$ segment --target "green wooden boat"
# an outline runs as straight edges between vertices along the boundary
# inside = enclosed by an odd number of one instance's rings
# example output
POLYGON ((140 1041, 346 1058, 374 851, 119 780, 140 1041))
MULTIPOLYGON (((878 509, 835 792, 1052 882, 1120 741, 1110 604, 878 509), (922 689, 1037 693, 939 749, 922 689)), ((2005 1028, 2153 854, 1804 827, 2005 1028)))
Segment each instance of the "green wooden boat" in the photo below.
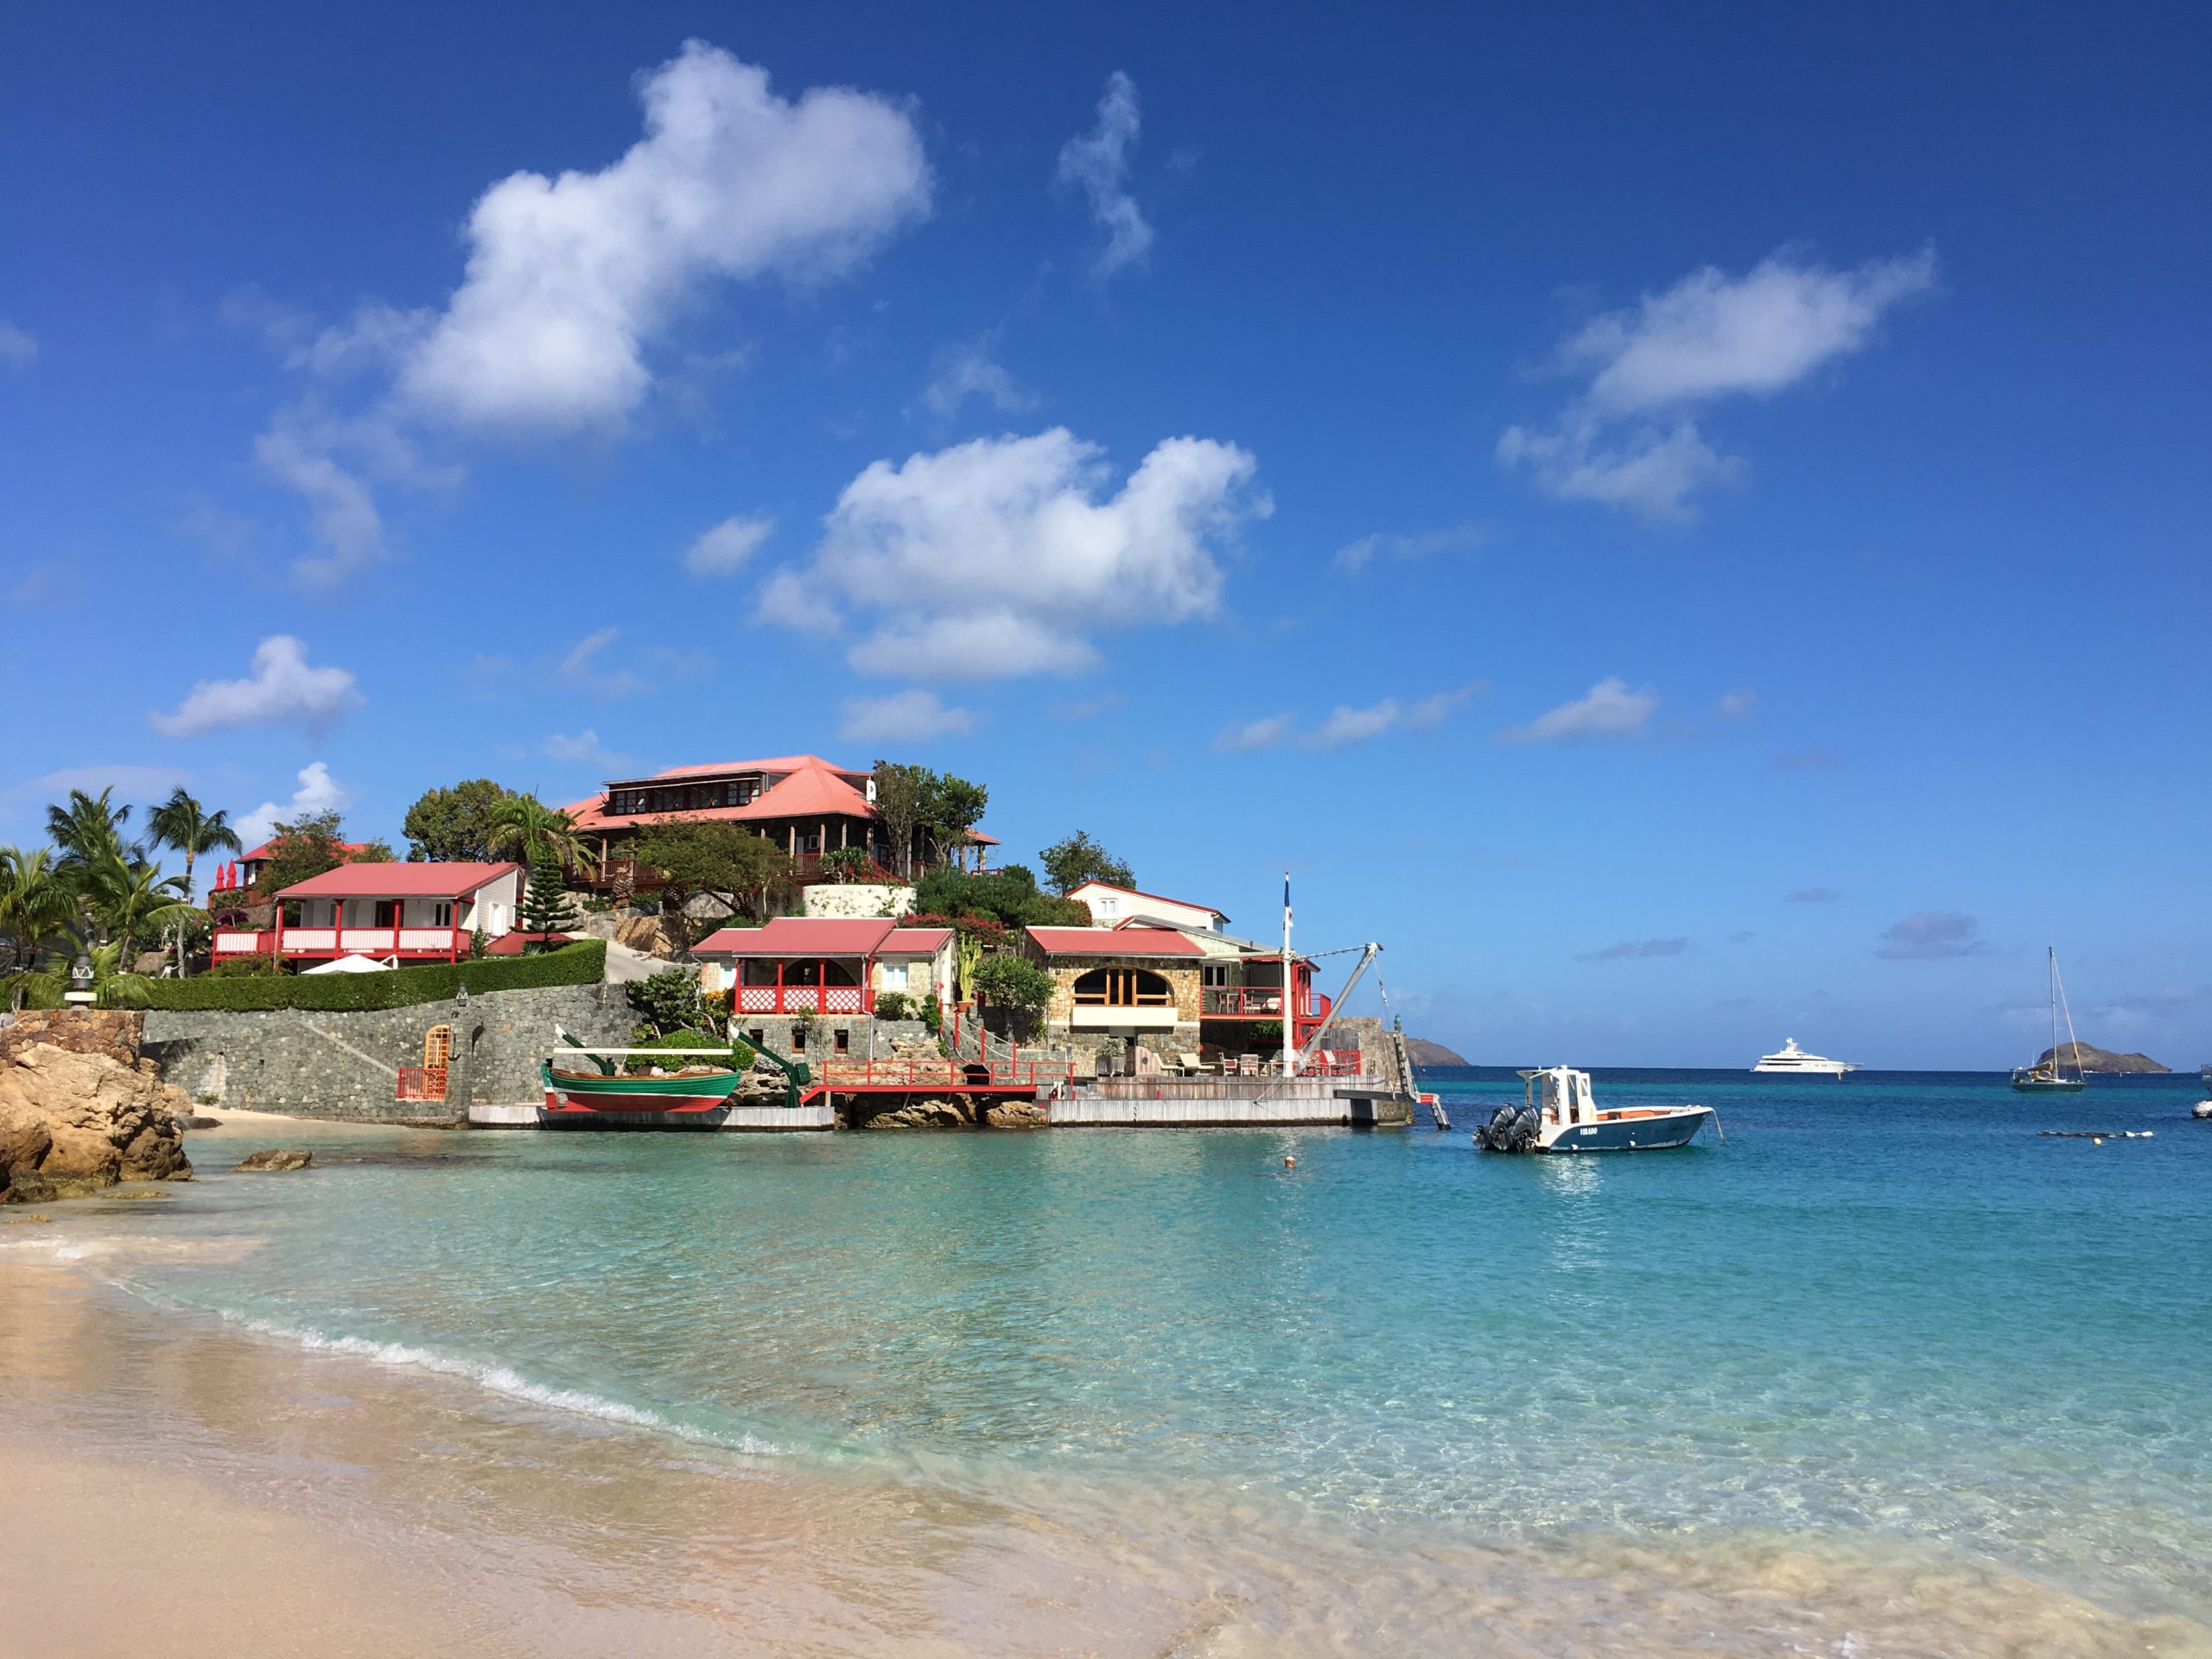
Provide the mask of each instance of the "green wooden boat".
MULTIPOLYGON (((685 1050, 588 1047, 557 1025, 555 1036, 571 1051, 541 1060, 541 1080, 545 1091, 543 1110, 566 1117, 596 1114, 651 1115, 674 1119, 711 1112, 726 1106, 742 1084, 747 1070, 738 1065, 734 1039, 728 1049, 685 1050), (628 1074, 618 1067, 616 1059, 639 1055, 709 1062, 658 1074, 628 1074)), ((812 1081, 810 1068, 763 1049, 753 1051, 785 1071, 788 1106, 800 1105, 802 1090, 812 1081)))

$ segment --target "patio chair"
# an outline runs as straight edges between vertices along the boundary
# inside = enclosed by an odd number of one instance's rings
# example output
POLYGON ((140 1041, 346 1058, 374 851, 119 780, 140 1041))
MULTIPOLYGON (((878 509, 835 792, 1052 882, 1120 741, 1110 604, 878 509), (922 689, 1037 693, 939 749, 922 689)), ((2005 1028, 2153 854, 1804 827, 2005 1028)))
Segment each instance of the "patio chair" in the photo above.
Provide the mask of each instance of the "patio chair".
POLYGON ((1200 1076, 1211 1074, 1216 1068, 1205 1062, 1198 1053, 1189 1052, 1182 1052, 1176 1056, 1181 1072, 1186 1076, 1200 1076))

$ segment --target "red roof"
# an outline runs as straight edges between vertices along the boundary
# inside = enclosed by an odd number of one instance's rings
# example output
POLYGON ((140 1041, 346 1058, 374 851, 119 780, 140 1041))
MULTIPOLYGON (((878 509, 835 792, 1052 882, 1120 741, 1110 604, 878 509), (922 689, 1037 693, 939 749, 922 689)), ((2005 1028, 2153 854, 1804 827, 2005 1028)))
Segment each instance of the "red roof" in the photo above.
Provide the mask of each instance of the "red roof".
POLYGON ((1226 922, 1229 918, 1226 913, 1212 906, 1093 880, 1077 885, 1067 896, 1072 898, 1089 888, 1095 887, 1129 896, 1147 899, 1211 914, 1226 922))
POLYGON ((893 933, 917 931, 898 929, 890 919, 777 918, 760 928, 721 928, 694 947, 694 954, 740 957, 849 957, 876 955, 893 933))
POLYGON ((1185 934, 1164 930, 1140 930, 1146 936, 1139 939, 1130 932, 1111 928, 1032 927, 1025 931, 1047 955, 1116 957, 1197 957, 1205 954, 1202 947, 1185 934))
POLYGON ((953 930, 944 928, 912 928, 895 927, 882 944, 879 955, 935 955, 952 936, 953 930))
POLYGON ((345 864, 281 890, 278 898, 410 898, 456 899, 467 896, 496 880, 520 868, 513 862, 486 863, 383 861, 345 864))
MULTIPOLYGON (((238 861, 266 861, 272 856, 278 842, 272 840, 238 855, 238 861)), ((338 847, 349 856, 366 849, 368 843, 354 843, 339 842, 338 847)))
POLYGON ((623 789, 646 786, 656 781, 678 781, 696 777, 753 772, 787 774, 747 805, 658 812, 613 814, 607 811, 607 791, 570 804, 566 810, 578 828, 587 830, 634 826, 678 817, 709 821, 752 822, 842 817, 871 820, 878 816, 862 790, 848 779, 868 775, 846 772, 816 756, 806 755, 712 766, 677 767, 658 774, 652 779, 623 782, 623 789))

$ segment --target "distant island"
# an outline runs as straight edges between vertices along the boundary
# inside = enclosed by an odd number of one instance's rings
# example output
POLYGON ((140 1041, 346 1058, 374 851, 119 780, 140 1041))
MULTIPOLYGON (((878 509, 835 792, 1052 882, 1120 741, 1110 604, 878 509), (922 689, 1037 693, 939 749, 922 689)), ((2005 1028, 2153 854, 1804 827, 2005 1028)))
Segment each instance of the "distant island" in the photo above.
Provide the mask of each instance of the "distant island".
POLYGON ((2082 1073, 2111 1074, 2168 1074, 2171 1069, 2139 1052, 2117 1053, 2084 1043, 2061 1044, 2039 1056, 2037 1065, 2047 1065, 2057 1060, 2077 1065, 2082 1073))
POLYGON ((1432 1040, 1407 1037, 1406 1043, 1409 1055, 1414 1064, 1419 1066, 1469 1066, 1471 1063, 1449 1047, 1432 1040))

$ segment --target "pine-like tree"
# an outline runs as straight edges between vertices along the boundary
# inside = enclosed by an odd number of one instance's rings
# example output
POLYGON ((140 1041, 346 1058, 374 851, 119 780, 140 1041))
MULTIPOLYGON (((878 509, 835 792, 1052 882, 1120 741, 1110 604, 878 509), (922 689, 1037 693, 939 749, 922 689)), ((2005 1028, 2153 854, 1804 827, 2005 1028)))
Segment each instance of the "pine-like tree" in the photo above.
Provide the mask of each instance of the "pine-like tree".
MULTIPOLYGON (((524 932, 538 935, 565 932, 578 925, 573 899, 563 886, 562 865, 550 846, 541 846, 533 860, 520 908, 520 924, 524 932)), ((550 948, 550 940, 541 948, 550 948)))

